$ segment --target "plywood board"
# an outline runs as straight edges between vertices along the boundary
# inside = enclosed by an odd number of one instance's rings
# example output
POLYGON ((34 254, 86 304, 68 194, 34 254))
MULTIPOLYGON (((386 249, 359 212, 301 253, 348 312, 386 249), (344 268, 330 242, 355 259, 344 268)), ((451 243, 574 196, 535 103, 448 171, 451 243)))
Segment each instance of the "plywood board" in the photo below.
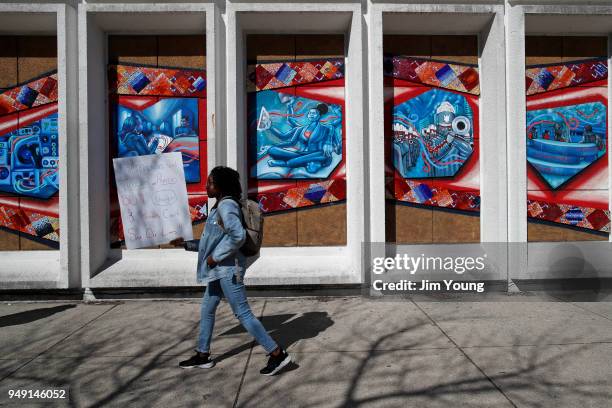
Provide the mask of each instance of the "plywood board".
POLYGON ((386 212, 387 226, 386 230, 387 242, 394 242, 398 244, 433 243, 433 210, 429 208, 416 207, 389 202, 386 207, 386 212))
POLYGON ((346 204, 335 204, 326 206, 301 209, 297 211, 297 234, 299 246, 342 246, 346 245, 346 204))
POLYGON ((454 213, 447 211, 433 211, 433 243, 467 243, 480 242, 480 218, 476 216, 458 213, 454 213))
POLYGON ((175 67, 199 69, 206 69, 206 45, 205 36, 201 35, 174 35, 172 36, 158 36, 158 59, 157 64, 161 67, 175 67))
POLYGON ((478 42, 476 36, 458 36, 451 35, 447 36, 431 36, 431 58, 439 60, 449 61, 467 64, 478 64, 478 42))
POLYGON ((11 36, 0 36, 0 88, 10 87, 18 83, 17 37, 11 36))
POLYGON ((295 38, 295 52, 297 60, 306 59, 333 58, 343 58, 345 54, 345 50, 344 35, 297 35, 295 38))
POLYGON ((54 36, 23 36, 18 38, 17 44, 18 58, 18 82, 24 82, 40 76, 46 73, 57 69, 57 38, 54 36))
POLYGON ((295 61, 295 36, 291 35, 247 35, 247 45, 246 50, 248 63, 253 63, 265 61, 295 61))
POLYGON ((298 242, 297 237, 297 214, 294 210, 289 212, 281 213, 267 215, 264 220, 264 233, 263 246, 269 247, 282 246, 296 246, 298 242))
POLYGON ((108 37, 108 56, 110 64, 121 64, 123 63, 140 64, 152 66, 157 66, 158 45, 157 36, 129 35, 113 35, 108 37))

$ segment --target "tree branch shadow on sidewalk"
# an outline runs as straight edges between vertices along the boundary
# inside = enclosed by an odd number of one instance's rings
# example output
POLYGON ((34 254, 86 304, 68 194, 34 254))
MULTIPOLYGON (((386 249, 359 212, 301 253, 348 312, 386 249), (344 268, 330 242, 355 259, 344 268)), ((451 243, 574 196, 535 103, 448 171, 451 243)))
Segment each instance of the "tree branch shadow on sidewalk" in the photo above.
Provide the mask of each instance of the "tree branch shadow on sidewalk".
MULTIPOLYGON (((284 348, 287 349, 298 341, 310 339, 315 337, 333 325, 334 321, 330 318, 327 312, 307 312, 294 319, 297 314, 281 314, 262 317, 260 320, 268 332, 276 342, 284 348)), ((218 356, 214 357, 215 362, 220 362, 228 358, 247 350, 252 347, 253 342, 248 342, 225 352, 218 356)), ((246 333, 246 330, 239 324, 234 327, 218 335, 225 336, 246 333)), ((284 371, 290 371, 297 368, 297 364, 294 362, 284 371)))
MULTIPOLYGON (((347 330, 334 330, 333 344, 323 343, 324 350, 310 353, 298 371, 284 374, 272 380, 267 377, 249 378, 250 385, 242 388, 238 406, 344 407, 442 407, 466 404, 477 407, 488 407, 490 400, 479 401, 478 396, 498 395, 498 386, 518 406, 540 407, 569 406, 567 400, 558 401, 559 395, 569 397, 572 402, 584 399, 584 406, 605 406, 610 397, 609 379, 603 378, 599 381, 566 374, 572 364, 593 351, 593 344, 568 344, 584 340, 573 336, 551 336, 547 332, 522 345, 523 333, 508 337, 508 346, 496 346, 495 334, 474 329, 460 341, 464 344, 490 344, 480 362, 486 377, 453 344, 443 347, 431 345, 431 321, 408 316, 404 322, 392 325, 387 333, 371 330, 359 321, 347 330), (443 368, 433 366, 429 358, 442 349, 455 356, 443 362, 443 368), (362 351, 335 351, 336 346, 353 342, 368 344, 362 351), (507 347, 503 358, 516 364, 496 364, 507 347)), ((113 320, 125 317, 117 314, 107 324, 98 324, 73 335, 70 342, 87 345, 82 352, 54 357, 52 348, 44 364, 45 370, 20 370, 12 376, 19 384, 50 388, 69 388, 70 405, 92 407, 115 406, 213 406, 202 404, 201 393, 224 394, 228 389, 228 379, 235 375, 231 363, 210 370, 182 371, 176 367, 176 352, 192 342, 197 333, 197 317, 163 313, 154 319, 135 320, 130 326, 113 324, 113 320), (176 399, 186 392, 193 392, 193 400, 176 399), (142 345, 128 353, 135 340, 142 340, 142 345)), ((300 341, 311 341, 351 314, 368 310, 368 300, 361 300, 364 304, 356 311, 354 302, 344 303, 331 312, 286 313, 263 317, 262 321, 276 340, 288 347, 300 341)), ((218 358, 228 359, 252 346, 252 342, 232 348, 218 358)), ((235 396, 227 394, 214 406, 231 407, 235 396)), ((227 336, 244 332, 240 325, 236 325, 216 336, 227 336)), ((229 324, 235 317, 228 312, 220 321, 229 324)), ((24 339, 38 336, 35 329, 23 333, 24 339)))
POLYGON ((0 328, 4 327, 20 325, 29 323, 52 316, 53 315, 75 307, 75 304, 67 304, 52 307, 40 308, 24 311, 4 316, 0 316, 0 328))
POLYGON ((341 339, 336 339, 335 343, 363 340, 371 340, 367 351, 336 351, 308 353, 307 364, 303 364, 298 376, 288 374, 276 380, 277 384, 250 377, 255 383, 241 391, 238 407, 267 406, 324 407, 444 407, 464 405, 474 407, 492 407, 492 400, 499 406, 557 407, 592 406, 606 406, 612 395, 610 381, 605 377, 595 380, 572 374, 572 366, 593 352, 594 344, 584 343, 584 339, 570 336, 556 337, 544 333, 529 344, 524 344, 524 332, 509 337, 507 345, 497 347, 495 333, 484 333, 474 330, 465 338, 461 339, 462 344, 486 344, 490 341, 491 347, 483 346, 484 354, 477 363, 452 343, 444 350, 426 344, 432 340, 421 334, 423 328, 432 324, 428 320, 396 327, 394 333, 375 335, 366 332, 368 328, 356 326, 341 339), (429 358, 439 351, 448 351, 453 357, 434 366, 429 358), (400 335, 403 343, 400 349, 389 347, 400 335), (415 336, 409 342, 404 341, 407 332, 415 336), (266 392, 260 391, 267 386, 266 392))
MULTIPOLYGON (((410 401, 419 401, 416 406, 439 407, 456 406, 459 402, 457 398, 460 394, 473 398, 471 406, 488 406, 488 403, 478 404, 477 399, 479 395, 495 393, 496 389, 509 399, 507 406, 525 406, 532 407, 569 406, 555 403, 550 400, 543 402, 532 399, 535 393, 552 397, 561 393, 574 395, 576 399, 588 401, 593 398, 604 400, 610 397, 610 393, 605 391, 595 391, 595 387, 605 390, 608 384, 603 380, 598 383, 589 383, 582 381, 556 381, 545 378, 540 373, 561 375, 564 368, 564 361, 569 356, 575 357, 588 350, 589 344, 572 344, 569 349, 556 351, 549 356, 544 356, 540 347, 548 345, 546 336, 542 336, 526 356, 520 353, 520 349, 513 347, 510 360, 521 361, 520 367, 490 375, 468 374, 464 379, 450 380, 442 375, 434 385, 416 387, 411 390, 398 390, 371 396, 362 394, 360 387, 377 387, 370 382, 364 384, 372 377, 368 372, 369 366, 376 360, 394 351, 376 351, 376 344, 369 350, 366 357, 359 359, 357 369, 351 377, 342 402, 336 406, 344 408, 350 408, 366 406, 396 406, 399 400, 410 401), (521 395, 524 391, 528 395, 521 395)), ((426 364, 416 365, 412 364, 405 373, 390 371, 384 375, 390 378, 408 378, 407 372, 426 372, 428 368, 426 364)), ((395 335, 380 337, 377 344, 395 335)), ((446 371, 452 371, 456 368, 451 364, 446 371)), ((497 358, 494 351, 491 351, 491 359, 497 358)), ((465 360, 466 366, 471 363, 465 360)))

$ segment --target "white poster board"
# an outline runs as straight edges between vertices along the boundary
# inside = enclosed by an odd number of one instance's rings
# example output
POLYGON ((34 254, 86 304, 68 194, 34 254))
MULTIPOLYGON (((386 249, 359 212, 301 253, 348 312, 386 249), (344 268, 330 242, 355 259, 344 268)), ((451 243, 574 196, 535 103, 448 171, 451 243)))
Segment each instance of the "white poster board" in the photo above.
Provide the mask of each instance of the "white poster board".
POLYGON ((113 159, 118 196, 126 245, 128 249, 133 249, 147 247, 167 243, 176 238, 181 237, 187 240, 193 239, 193 235, 181 152, 170 153, 113 159))

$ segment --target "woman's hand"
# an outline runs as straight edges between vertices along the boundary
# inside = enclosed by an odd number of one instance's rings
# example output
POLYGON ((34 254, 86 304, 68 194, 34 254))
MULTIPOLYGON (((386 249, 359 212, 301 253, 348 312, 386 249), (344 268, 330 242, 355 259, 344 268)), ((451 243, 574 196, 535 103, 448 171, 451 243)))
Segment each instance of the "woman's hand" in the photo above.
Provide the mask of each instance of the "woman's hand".
POLYGON ((213 267, 217 266, 217 261, 216 263, 212 256, 213 255, 208 255, 208 258, 206 258, 206 264, 207 264, 209 268, 215 268, 213 267))
POLYGON ((212 256, 213 255, 209 255, 206 261, 208 266, 211 268, 214 268, 217 264, 214 260, 212 256))
POLYGON ((169 245, 172 245, 176 247, 183 247, 185 242, 183 238, 184 237, 178 237, 169 242, 169 245))

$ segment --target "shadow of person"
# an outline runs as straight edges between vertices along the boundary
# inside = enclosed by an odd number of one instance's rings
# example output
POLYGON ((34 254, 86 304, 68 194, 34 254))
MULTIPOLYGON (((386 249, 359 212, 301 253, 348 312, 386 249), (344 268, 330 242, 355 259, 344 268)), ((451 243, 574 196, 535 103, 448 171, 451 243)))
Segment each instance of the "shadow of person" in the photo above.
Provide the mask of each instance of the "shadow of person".
POLYGON ((57 313, 59 313, 65 310, 76 307, 75 303, 67 305, 63 305, 47 308, 39 308, 4 316, 0 316, 0 327, 5 327, 26 324, 31 322, 49 317, 57 313))
POLYGON ((580 301, 584 302, 597 301, 601 295, 605 295, 599 268, 595 265, 608 265, 604 257, 609 251, 609 244, 605 242, 588 242, 568 242, 557 245, 551 250, 548 259, 549 270, 557 276, 562 276, 557 286, 547 292, 552 295, 567 301, 580 301), (601 255, 602 259, 595 259, 595 264, 591 263, 590 259, 593 254, 601 255))
MULTIPOLYGON (((304 340, 314 338, 334 324, 334 322, 329 316, 327 312, 306 312, 295 318, 296 314, 283 314, 261 317, 261 322, 275 341, 286 349, 300 340, 304 340)), ((218 362, 247 350, 253 345, 253 341, 236 347, 216 357, 214 361, 218 362)), ((220 336, 232 335, 246 332, 242 325, 238 325, 220 334, 220 336)), ((287 371, 298 368, 297 364, 293 364, 287 371)))

